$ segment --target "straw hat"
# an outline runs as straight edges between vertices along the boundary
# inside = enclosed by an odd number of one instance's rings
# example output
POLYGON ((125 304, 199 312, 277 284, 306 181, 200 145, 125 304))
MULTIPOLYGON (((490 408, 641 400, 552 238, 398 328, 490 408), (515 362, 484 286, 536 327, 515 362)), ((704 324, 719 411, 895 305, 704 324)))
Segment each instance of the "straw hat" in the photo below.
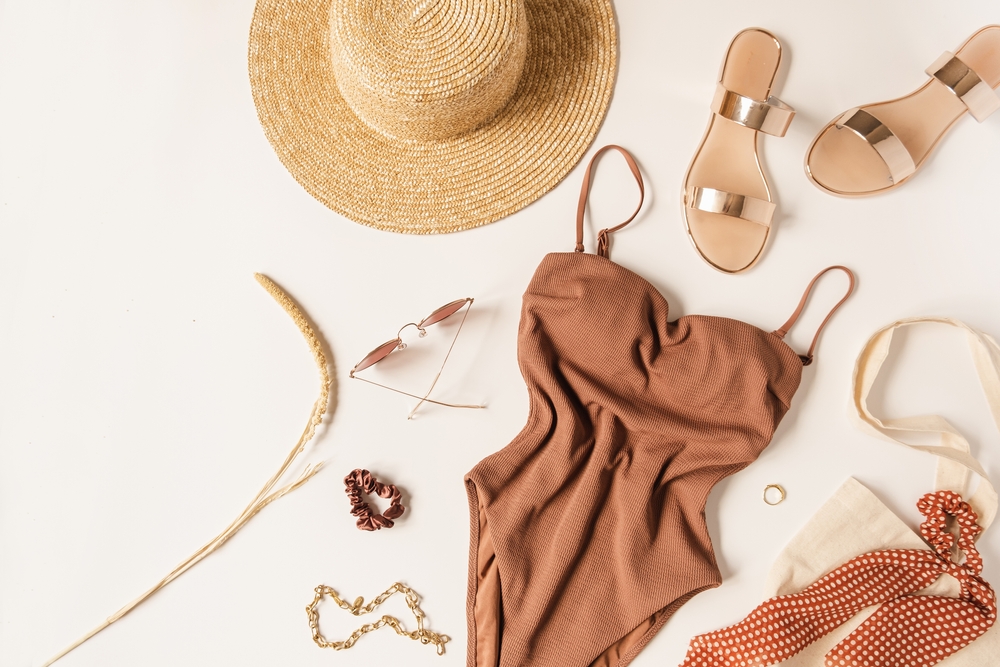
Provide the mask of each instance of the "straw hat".
POLYGON ((249 65, 251 88, 261 124, 276 153, 293 177, 320 202, 354 221, 384 230, 418 234, 453 232, 493 222, 526 206, 556 185, 582 157, 597 132, 609 102, 616 72, 617 40, 611 0, 257 0, 250 34, 249 65))

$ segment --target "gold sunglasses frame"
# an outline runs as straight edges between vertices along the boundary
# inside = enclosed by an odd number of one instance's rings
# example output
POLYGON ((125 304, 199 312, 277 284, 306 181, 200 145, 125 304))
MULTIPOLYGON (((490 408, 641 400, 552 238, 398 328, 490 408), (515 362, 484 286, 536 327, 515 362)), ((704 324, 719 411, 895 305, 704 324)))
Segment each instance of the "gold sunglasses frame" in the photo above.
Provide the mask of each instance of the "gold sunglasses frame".
POLYGON ((359 380, 419 400, 417 404, 408 414, 407 419, 411 419, 419 407, 426 402, 446 407, 476 409, 483 409, 484 405, 453 404, 428 398, 439 379, 455 345, 471 309, 475 298, 468 297, 450 302, 436 309, 420 321, 407 323, 399 329, 395 338, 375 347, 358 362, 349 372, 349 378, 359 380), (386 359, 393 352, 404 349, 408 346, 401 338, 402 331, 412 326, 417 329, 421 338, 427 335, 426 328, 443 321, 458 313, 464 307, 465 312, 453 339, 438 371, 428 390, 421 396, 404 391, 361 377, 357 373, 367 369, 386 359), (388 352, 368 364, 364 363, 380 350, 392 344, 388 352), (458 304, 462 304, 445 316, 428 323, 435 315, 458 304))

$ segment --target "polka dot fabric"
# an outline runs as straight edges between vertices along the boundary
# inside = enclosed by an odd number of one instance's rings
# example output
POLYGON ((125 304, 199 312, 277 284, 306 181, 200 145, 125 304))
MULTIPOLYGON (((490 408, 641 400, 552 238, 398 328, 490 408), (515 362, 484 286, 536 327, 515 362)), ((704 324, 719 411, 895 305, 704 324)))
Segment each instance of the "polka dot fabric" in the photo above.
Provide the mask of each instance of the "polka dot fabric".
POLYGON ((997 616, 996 596, 991 586, 979 576, 983 563, 973 541, 982 530, 972 509, 959 495, 947 490, 925 495, 916 506, 926 518, 919 531, 934 550, 884 550, 858 556, 797 594, 778 596, 763 603, 739 624, 692 639, 683 667, 765 667, 783 662, 869 606, 881 605, 871 616, 826 655, 825 667, 931 667, 975 640, 992 626, 997 616), (961 585, 960 598, 913 595, 936 581, 943 573, 955 577, 961 585), (952 517, 960 530, 957 540, 947 529, 948 517, 952 517), (950 555, 956 546, 966 555, 963 563, 955 563, 950 555))

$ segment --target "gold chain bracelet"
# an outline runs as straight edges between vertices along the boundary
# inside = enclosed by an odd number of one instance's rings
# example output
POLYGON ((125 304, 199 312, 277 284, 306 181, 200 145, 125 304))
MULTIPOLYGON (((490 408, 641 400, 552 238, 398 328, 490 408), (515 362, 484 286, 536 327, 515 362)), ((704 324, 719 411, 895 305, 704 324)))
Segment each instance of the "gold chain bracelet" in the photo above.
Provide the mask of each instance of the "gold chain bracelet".
POLYGON ((435 646, 439 656, 445 654, 445 644, 451 640, 449 636, 425 629, 423 624, 425 616, 419 605, 419 598, 415 591, 401 583, 397 582, 365 606, 363 597, 359 597, 350 605, 338 595, 337 591, 327 585, 316 586, 314 600, 306 608, 309 624, 314 642, 321 648, 331 648, 335 650, 344 650, 352 647, 361 636, 387 625, 395 630, 398 635, 408 637, 426 645, 430 644, 435 646), (356 616, 370 613, 397 592, 404 592, 407 605, 416 619, 417 627, 416 631, 406 631, 398 619, 389 615, 384 615, 377 621, 365 624, 355 631, 344 641, 327 641, 321 633, 319 627, 319 613, 316 607, 326 594, 341 608, 356 616))

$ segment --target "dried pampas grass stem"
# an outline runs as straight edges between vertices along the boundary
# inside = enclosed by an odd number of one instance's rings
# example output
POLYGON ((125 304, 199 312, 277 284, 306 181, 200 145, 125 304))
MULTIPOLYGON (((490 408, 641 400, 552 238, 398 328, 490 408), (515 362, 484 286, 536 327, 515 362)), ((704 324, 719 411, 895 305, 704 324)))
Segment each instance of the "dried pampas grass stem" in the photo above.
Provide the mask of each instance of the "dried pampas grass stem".
POLYGON ((45 663, 42 667, 48 667, 124 616, 221 546, 238 531, 255 515, 272 502, 303 485, 322 468, 323 462, 307 465, 295 480, 277 488, 278 482, 284 477, 306 445, 315 435, 316 427, 321 423, 330 403, 331 381, 327 360, 322 343, 310 324, 308 319, 295 302, 275 283, 267 277, 258 273, 256 279, 288 314, 300 330, 311 350, 320 375, 321 384, 319 397, 314 404, 305 429, 277 472, 273 475, 239 516, 221 533, 185 560, 153 587, 109 617, 105 621, 45 663))

